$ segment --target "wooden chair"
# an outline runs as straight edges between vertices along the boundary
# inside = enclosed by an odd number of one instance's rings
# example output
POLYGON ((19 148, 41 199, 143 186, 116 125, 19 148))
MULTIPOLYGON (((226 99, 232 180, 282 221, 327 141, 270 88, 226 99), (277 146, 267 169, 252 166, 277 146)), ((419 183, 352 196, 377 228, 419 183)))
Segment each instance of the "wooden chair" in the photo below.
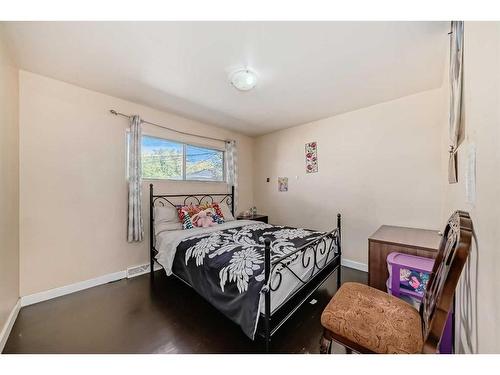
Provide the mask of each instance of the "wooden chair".
POLYGON ((324 330, 320 349, 320 353, 331 353, 332 340, 344 346, 348 353, 355 351, 361 353, 437 353, 448 315, 452 307, 454 294, 463 268, 469 255, 473 228, 468 212, 456 211, 450 218, 445 229, 424 298, 418 311, 406 302, 381 291, 363 284, 353 283, 344 283, 322 313, 321 320, 324 330))

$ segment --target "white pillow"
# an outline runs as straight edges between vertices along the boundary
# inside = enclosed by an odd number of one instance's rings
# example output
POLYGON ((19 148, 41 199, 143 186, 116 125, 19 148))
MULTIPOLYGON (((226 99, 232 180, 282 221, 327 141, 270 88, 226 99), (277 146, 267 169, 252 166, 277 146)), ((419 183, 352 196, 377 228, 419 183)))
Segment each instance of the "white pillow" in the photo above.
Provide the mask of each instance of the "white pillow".
POLYGON ((228 205, 227 203, 223 202, 219 204, 219 205, 224 218, 225 223, 226 222, 230 221, 234 221, 235 219, 231 212, 231 210, 228 205))
POLYGON ((172 206, 158 206, 154 208, 154 213, 155 233, 156 235, 163 231, 168 230, 178 230, 182 229, 182 224, 179 219, 177 209, 172 206))
POLYGON ((155 235, 157 235, 162 232, 164 231, 181 230, 183 229, 182 225, 180 222, 176 223, 170 222, 164 222, 156 223, 155 221, 155 235))

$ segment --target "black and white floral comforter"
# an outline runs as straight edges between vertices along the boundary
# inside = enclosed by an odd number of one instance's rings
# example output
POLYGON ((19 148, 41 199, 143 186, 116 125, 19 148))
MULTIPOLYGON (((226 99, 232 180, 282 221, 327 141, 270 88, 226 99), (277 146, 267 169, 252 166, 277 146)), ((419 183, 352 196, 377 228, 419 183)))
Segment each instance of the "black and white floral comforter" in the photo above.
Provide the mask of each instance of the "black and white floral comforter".
POLYGON ((264 238, 269 238, 271 242, 271 256, 272 260, 287 254, 306 243, 320 236, 325 233, 287 227, 277 226, 261 223, 253 223, 239 227, 219 230, 187 238, 178 244, 172 267, 172 272, 190 284, 196 291, 230 319, 239 325, 248 337, 254 338, 259 312, 260 293, 264 283, 264 238))

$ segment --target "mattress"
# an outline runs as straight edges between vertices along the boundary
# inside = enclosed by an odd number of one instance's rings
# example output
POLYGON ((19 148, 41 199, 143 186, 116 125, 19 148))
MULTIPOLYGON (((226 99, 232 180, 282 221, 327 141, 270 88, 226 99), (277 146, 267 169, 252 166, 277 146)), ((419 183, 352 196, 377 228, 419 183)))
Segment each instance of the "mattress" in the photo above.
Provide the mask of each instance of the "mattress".
MULTIPOLYGON (((198 228, 187 230, 182 230, 164 231, 157 234, 155 247, 157 251, 156 260, 164 269, 167 275, 171 275, 173 260, 178 246, 180 242, 191 237, 198 236, 225 229, 242 227, 248 225, 258 225, 262 223, 249 220, 240 220, 227 222, 210 228, 198 228)), ((271 292, 271 311, 273 312, 279 307, 299 288, 303 285, 289 270, 283 269, 281 272, 282 277, 281 284, 277 290, 271 292)), ((312 272, 314 262, 312 258, 308 267, 304 268, 302 264, 302 255, 287 266, 304 280, 310 279, 313 274, 317 274, 320 270, 316 269, 312 272)), ((336 255, 332 248, 332 251, 323 254, 317 253, 317 262, 321 267, 325 262, 325 257, 328 256, 328 262, 336 255)), ((261 294, 260 304, 260 312, 264 313, 264 294, 261 294)), ((331 245, 332 238, 325 240, 327 248, 331 245)), ((271 276, 274 281, 278 276, 274 272, 271 276)))

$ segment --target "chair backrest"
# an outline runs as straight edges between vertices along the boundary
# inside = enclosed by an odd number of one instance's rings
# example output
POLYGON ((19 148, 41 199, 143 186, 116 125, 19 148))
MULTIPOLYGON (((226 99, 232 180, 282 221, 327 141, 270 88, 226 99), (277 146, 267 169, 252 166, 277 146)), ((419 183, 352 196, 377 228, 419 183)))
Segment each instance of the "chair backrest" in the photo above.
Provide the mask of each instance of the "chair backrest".
POLYGON ((443 333, 448 316, 453 304, 455 291, 462 271, 469 255, 473 231, 472 222, 468 213, 461 211, 455 211, 448 221, 443 236, 430 278, 428 283, 426 292, 420 308, 420 312, 422 317, 424 345, 423 352, 428 353, 436 353, 443 333))

